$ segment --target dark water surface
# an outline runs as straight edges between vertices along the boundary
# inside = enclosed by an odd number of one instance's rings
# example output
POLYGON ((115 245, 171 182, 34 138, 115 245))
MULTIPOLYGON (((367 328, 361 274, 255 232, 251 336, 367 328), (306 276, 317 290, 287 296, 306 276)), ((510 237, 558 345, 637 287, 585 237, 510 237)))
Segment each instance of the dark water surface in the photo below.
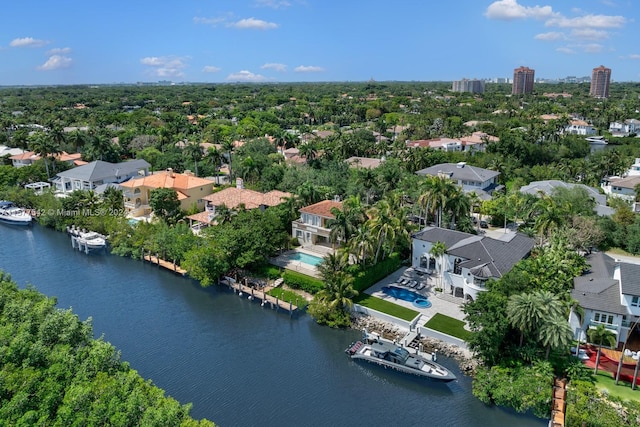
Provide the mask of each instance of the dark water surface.
POLYGON ((442 357, 438 361, 455 372, 459 379, 449 384, 427 382, 366 364, 352 362, 342 351, 361 334, 355 331, 338 331, 318 326, 306 315, 290 317, 288 313, 275 311, 221 288, 202 289, 196 283, 142 262, 110 255, 87 255, 73 250, 67 235, 36 226, 26 229, 0 224, 0 269, 7 271, 22 288, 31 282, 43 294, 57 297, 59 307, 72 309, 81 319, 92 318, 95 336, 102 335, 122 352, 122 359, 182 403, 193 402, 192 417, 209 419, 223 426, 366 426, 544 426, 544 421, 483 405, 471 395, 471 379, 462 375, 453 361, 442 357))

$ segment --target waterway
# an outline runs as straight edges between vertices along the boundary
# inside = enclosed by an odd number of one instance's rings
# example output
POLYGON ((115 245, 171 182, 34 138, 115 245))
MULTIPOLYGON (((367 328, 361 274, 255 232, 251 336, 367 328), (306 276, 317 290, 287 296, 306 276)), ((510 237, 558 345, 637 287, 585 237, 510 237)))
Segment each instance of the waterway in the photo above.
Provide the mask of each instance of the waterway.
POLYGON ((273 426, 382 425, 477 426, 544 426, 544 421, 482 404, 471 395, 471 379, 460 373, 454 361, 441 357, 438 361, 458 374, 458 381, 446 384, 425 381, 350 360, 342 351, 361 334, 355 331, 339 331, 317 325, 307 316, 272 310, 226 289, 215 287, 203 289, 197 283, 143 262, 105 254, 88 255, 73 250, 67 235, 36 226, 26 229, 0 224, 0 267, 22 287, 30 283, 43 293, 57 298, 59 308, 71 308, 83 320, 91 317, 96 337, 102 336, 121 350, 122 358, 135 369, 182 403, 194 403, 191 413, 194 418, 207 418, 223 426, 273 426))

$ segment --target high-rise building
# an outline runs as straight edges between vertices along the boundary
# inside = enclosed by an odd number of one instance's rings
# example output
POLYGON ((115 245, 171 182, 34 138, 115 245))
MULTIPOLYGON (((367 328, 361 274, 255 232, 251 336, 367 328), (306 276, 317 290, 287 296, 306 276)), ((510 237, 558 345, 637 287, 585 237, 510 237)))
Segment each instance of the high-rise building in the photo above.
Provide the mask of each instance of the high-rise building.
POLYGON ((597 67, 592 70, 591 84, 590 89, 590 95, 597 98, 609 98, 609 89, 611 73, 611 69, 605 67, 602 65, 597 67))
POLYGON ((452 88, 452 92, 463 92, 480 93, 484 93, 485 86, 484 81, 480 80, 470 79, 462 79, 464 80, 453 81, 452 88))
POLYGON ((512 88, 512 94, 529 94, 533 92, 535 70, 525 67, 521 66, 521 67, 514 69, 514 74, 512 88))

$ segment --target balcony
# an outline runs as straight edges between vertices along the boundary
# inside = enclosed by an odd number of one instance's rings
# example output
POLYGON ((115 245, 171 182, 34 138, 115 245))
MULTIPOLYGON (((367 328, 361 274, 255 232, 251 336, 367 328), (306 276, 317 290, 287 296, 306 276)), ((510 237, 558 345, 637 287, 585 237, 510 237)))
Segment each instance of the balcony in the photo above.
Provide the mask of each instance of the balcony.
POLYGON ((619 327, 619 325, 615 324, 611 324, 600 322, 594 320, 590 320, 589 323, 589 328, 596 328, 600 325, 602 325, 607 329, 612 331, 616 333, 618 333, 619 327))

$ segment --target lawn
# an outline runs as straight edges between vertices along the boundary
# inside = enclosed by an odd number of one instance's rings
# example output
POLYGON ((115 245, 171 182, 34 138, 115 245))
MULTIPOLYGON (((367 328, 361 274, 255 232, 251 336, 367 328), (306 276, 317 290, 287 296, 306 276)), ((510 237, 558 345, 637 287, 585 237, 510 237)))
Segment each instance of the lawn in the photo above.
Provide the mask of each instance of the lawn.
POLYGON ((273 289, 268 292, 269 295, 279 298, 279 299, 287 302, 291 302, 295 305, 301 310, 305 308, 308 303, 306 299, 302 296, 293 291, 284 289, 279 287, 273 289))
POLYGON ((631 384, 627 382, 619 381, 618 385, 616 385, 612 373, 599 370, 596 376, 596 385, 598 389, 604 389, 610 396, 614 396, 624 400, 640 401, 640 387, 636 386, 636 390, 631 390, 631 384))
POLYGON ((363 293, 353 299, 353 302, 362 306, 376 310, 387 314, 407 321, 411 321, 419 314, 417 311, 404 307, 398 305, 367 294, 363 293))
POLYGON ((464 328, 464 322, 460 320, 438 313, 436 313, 424 326, 429 328, 466 341, 471 337, 472 333, 464 328))

